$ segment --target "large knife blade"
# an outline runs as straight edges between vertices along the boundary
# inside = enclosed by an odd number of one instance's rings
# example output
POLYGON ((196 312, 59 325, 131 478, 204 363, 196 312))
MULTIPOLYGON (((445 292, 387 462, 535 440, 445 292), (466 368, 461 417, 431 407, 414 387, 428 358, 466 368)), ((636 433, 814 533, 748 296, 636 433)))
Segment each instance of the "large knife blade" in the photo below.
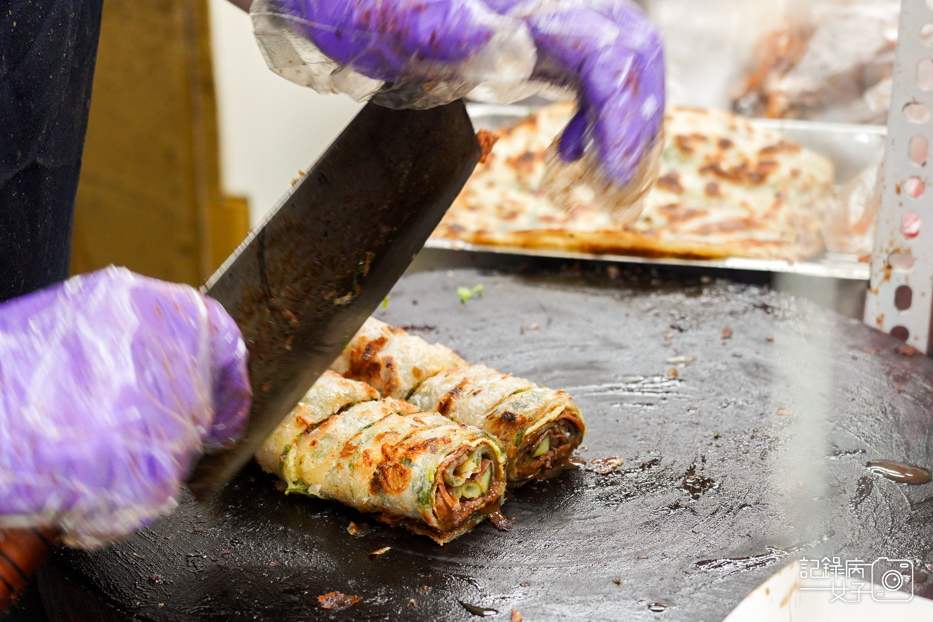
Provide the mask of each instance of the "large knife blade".
POLYGON ((482 153, 462 101, 429 110, 400 111, 367 104, 307 174, 287 193, 258 229, 248 237, 207 282, 203 291, 220 302, 241 328, 249 353, 249 370, 253 399, 247 429, 241 440, 231 448, 201 457, 187 483, 198 499, 208 497, 232 479, 336 357, 401 276, 463 186, 482 153))

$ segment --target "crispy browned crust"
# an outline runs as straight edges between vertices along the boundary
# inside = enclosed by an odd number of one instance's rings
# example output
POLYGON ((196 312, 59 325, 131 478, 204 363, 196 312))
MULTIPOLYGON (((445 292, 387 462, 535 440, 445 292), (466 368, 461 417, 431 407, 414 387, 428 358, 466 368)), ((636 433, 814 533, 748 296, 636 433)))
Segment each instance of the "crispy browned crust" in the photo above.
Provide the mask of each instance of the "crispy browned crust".
POLYGON ((480 164, 433 236, 475 244, 601 254, 710 259, 737 257, 798 261, 813 257, 823 249, 822 218, 832 184, 832 163, 771 131, 751 126, 747 120, 719 111, 676 109, 669 113, 667 139, 658 182, 645 200, 646 209, 636 222, 620 225, 600 216, 592 204, 578 196, 572 214, 558 208, 547 200, 540 184, 545 165, 547 146, 562 114, 570 114, 570 106, 553 106, 499 131, 500 141, 484 163, 480 164), (705 126, 706 133, 685 128, 694 124, 705 126))
POLYGON ((460 240, 471 244, 534 249, 552 249, 560 251, 613 255, 623 254, 644 257, 668 257, 706 259, 720 259, 730 257, 739 257, 801 261, 817 254, 824 249, 823 239, 818 230, 801 231, 799 241, 791 247, 781 243, 746 239, 713 243, 683 240, 667 240, 657 236, 618 230, 594 231, 572 231, 557 229, 542 229, 497 232, 488 230, 469 231, 442 223, 434 232, 433 237, 460 240))

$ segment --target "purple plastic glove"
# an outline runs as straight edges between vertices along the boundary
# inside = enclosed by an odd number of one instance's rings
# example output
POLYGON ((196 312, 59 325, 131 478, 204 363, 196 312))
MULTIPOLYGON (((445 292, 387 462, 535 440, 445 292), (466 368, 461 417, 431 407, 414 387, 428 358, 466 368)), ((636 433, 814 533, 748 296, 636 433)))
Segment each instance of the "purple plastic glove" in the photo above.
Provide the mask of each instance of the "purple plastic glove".
POLYGON ((0 522, 3 526, 50 525, 62 530, 68 544, 92 547, 134 531, 175 508, 179 486, 202 448, 232 443, 243 430, 251 396, 246 367, 246 349, 237 326, 220 305, 190 287, 162 282, 113 267, 85 275, 0 305, 0 522))
MULTIPOLYGON (((597 191, 618 191, 636 184, 635 199, 646 191, 644 181, 654 163, 646 156, 660 147, 664 108, 664 62, 661 35, 637 6, 624 0, 256 0, 253 16, 279 11, 291 25, 340 67, 329 70, 345 82, 348 69, 379 82, 378 103, 416 108, 445 102, 466 95, 502 100, 528 95, 527 83, 541 83, 577 91, 578 112, 559 139, 556 151, 564 162, 575 162, 590 153, 591 165, 601 177, 597 191), (524 75, 520 71, 521 41, 529 36, 533 43, 532 60, 524 75)), ((343 90, 340 81, 308 82, 314 88, 343 90)), ((263 46, 267 58, 278 56, 275 47, 263 46)), ((295 64, 295 59, 282 54, 282 65, 295 64)))

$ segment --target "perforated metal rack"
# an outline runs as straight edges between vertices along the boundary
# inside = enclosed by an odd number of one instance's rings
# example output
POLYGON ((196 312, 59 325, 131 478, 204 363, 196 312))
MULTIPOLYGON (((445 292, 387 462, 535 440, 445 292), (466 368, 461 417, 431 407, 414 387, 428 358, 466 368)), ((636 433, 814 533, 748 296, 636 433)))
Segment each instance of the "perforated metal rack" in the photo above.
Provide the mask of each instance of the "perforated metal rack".
POLYGON ((902 0, 883 176, 882 203, 877 223, 869 291, 865 309, 865 322, 897 337, 924 352, 932 353, 931 326, 933 319, 933 185, 928 167, 930 143, 933 139, 933 0, 902 0))

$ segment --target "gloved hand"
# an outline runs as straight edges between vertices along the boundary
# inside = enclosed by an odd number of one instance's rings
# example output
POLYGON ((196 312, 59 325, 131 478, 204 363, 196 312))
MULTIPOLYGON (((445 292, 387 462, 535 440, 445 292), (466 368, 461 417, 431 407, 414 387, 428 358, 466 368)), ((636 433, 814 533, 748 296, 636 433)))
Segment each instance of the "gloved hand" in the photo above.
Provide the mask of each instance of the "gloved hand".
POLYGON ((577 91, 578 111, 557 142, 556 151, 563 162, 575 162, 588 154, 591 184, 597 192, 631 192, 636 199, 646 192, 655 162, 648 156, 660 150, 664 108, 664 64, 661 36, 637 6, 625 0, 255 0, 252 10, 258 39, 269 64, 285 76, 323 92, 339 90, 364 98, 375 93, 377 103, 401 107, 424 107, 446 103, 462 96, 505 103, 529 94, 528 85, 542 84, 577 91), (302 34, 327 58, 316 57, 280 32, 285 28, 302 34))
POLYGON ((245 347, 238 328, 219 304, 190 287, 161 282, 112 267, 0 304, 0 526, 50 525, 62 530, 67 544, 92 547, 136 530, 175 507, 179 485, 204 445, 214 448, 234 441, 243 430, 250 400, 245 347))

